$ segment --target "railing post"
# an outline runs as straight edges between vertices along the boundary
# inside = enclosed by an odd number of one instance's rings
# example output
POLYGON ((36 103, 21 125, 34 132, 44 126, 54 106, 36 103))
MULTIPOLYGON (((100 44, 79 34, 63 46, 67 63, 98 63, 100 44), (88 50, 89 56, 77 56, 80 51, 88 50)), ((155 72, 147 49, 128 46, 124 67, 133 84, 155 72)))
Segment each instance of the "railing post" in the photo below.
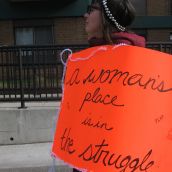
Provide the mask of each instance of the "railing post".
POLYGON ((163 52, 163 44, 161 42, 160 47, 160 51, 163 52))
POLYGON ((18 108, 26 108, 24 98, 24 94, 23 81, 24 81, 23 78, 24 80, 23 75, 23 71, 22 56, 22 52, 20 47, 19 50, 19 73, 20 87, 20 93, 21 107, 18 108))

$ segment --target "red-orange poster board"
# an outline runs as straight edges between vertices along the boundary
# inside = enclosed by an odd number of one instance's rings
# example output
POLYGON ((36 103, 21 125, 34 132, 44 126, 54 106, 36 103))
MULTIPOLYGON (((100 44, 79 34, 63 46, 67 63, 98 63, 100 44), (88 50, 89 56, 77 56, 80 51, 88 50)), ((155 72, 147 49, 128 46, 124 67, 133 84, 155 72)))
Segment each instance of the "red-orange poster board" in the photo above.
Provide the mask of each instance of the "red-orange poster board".
POLYGON ((59 157, 68 163, 79 168, 86 169, 89 171, 102 172, 172 172, 172 56, 164 53, 144 48, 129 46, 121 46, 117 47, 111 46, 98 46, 81 51, 70 56, 68 61, 64 84, 64 93, 55 135, 52 151, 55 156, 59 157))

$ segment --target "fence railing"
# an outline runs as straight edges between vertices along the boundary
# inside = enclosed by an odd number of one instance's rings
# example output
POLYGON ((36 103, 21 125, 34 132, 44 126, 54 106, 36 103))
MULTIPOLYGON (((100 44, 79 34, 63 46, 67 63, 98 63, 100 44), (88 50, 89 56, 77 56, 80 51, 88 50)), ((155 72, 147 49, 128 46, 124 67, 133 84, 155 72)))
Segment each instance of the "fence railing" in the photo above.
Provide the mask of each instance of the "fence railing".
POLYGON ((147 48, 149 48, 163 52, 170 54, 172 54, 172 42, 149 42, 148 44, 147 42, 147 46, 146 44, 147 48))
MULTIPOLYGON (((32 101, 48 101, 61 100, 62 87, 61 86, 62 76, 63 70, 63 66, 60 59, 60 54, 63 49, 70 48, 74 52, 78 51, 89 46, 86 45, 74 45, 56 46, 26 46, 0 47, 0 102, 21 102, 21 108, 25 108, 25 102, 32 101)), ((149 43, 146 47, 172 54, 172 43, 149 43)), ((62 56, 67 58, 68 54, 66 53, 62 56)))
MULTIPOLYGON (((87 46, 41 46, 5 47, 0 47, 0 102, 21 102, 21 108, 25 108, 25 101, 46 101, 61 100, 61 82, 62 78, 63 66, 60 59, 60 54, 63 49, 68 48, 72 49, 73 52, 77 51, 86 47, 87 46)), ((68 56, 66 52, 63 56, 64 58, 68 56)))

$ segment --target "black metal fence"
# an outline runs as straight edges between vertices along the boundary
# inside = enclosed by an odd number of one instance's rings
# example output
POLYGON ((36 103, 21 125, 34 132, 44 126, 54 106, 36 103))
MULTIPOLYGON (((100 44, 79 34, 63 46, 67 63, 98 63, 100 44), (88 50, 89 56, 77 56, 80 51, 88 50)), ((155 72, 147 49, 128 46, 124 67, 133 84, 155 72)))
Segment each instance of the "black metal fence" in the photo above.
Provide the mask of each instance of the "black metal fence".
MULTIPOLYGON (((10 47, 0 47, 0 102, 21 102, 21 108, 25 108, 25 102, 30 101, 46 101, 61 100, 61 96, 62 90, 61 83, 63 70, 63 66, 60 59, 60 54, 63 49, 70 48, 74 52, 78 51, 87 47, 87 45, 66 45, 64 46, 24 46, 20 47, 16 46, 10 47)), ((172 43, 149 43, 146 47, 172 54, 172 43)), ((69 55, 66 52, 64 55, 65 56, 69 55)))
POLYGON ((172 54, 172 42, 149 42, 148 44, 147 42, 147 46, 146 44, 147 48, 149 48, 163 52, 170 54, 172 54))
MULTIPOLYGON (((73 52, 77 51, 86 47, 86 46, 64 46, 40 46, 6 47, 0 47, 0 102, 21 102, 21 108, 25 108, 25 101, 47 101, 60 100, 62 91, 61 84, 63 70, 63 66, 60 59, 60 54, 63 49, 69 48, 73 50, 73 52)), ((67 57, 67 53, 65 53, 63 57, 67 57)))

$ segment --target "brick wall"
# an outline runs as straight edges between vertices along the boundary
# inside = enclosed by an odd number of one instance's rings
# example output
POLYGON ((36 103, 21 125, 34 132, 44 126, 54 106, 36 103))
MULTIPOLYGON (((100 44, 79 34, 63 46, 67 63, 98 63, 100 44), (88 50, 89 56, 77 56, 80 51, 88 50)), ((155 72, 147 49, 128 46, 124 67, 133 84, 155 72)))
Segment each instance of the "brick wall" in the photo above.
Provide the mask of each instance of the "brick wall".
MULTIPOLYGON (((86 44, 87 42, 87 37, 84 26, 84 22, 83 17, 75 17, 77 18, 72 17, 70 18, 58 18, 54 19, 54 40, 55 44, 86 44)), ((0 21, 0 43, 7 45, 14 45, 13 21, 0 21)), ((34 24, 35 25, 36 20, 21 20, 14 23, 14 24, 18 26, 22 26, 27 24, 30 25, 34 24)), ((46 18, 43 23, 50 23, 46 18)), ((37 24, 39 24, 41 20, 37 20, 37 24)), ((53 25, 52 19, 48 20, 52 22, 53 25)))
POLYGON ((70 18, 56 18, 54 22, 54 32, 55 44, 83 44, 87 43, 87 38, 86 33, 84 27, 84 22, 83 17, 72 18, 72 17, 70 18))
POLYGON ((147 15, 152 16, 158 16, 169 15, 169 0, 147 0, 147 15))
MULTIPOLYGON (((83 17, 66 17, 64 18, 60 17, 62 18, 48 19, 43 19, 41 20, 44 24, 46 23, 53 24, 54 28, 54 43, 57 44, 86 44, 87 42, 87 37, 84 26, 84 21, 83 17)), ((170 0, 147 0, 147 14, 151 16, 161 15, 168 15, 169 13, 169 4, 170 0)), ((13 23, 14 22, 6 20, 8 21, 0 21, 0 42, 7 45, 13 45, 14 43, 13 23)), ((171 31, 172 33, 172 28, 170 29, 161 29, 163 30, 157 29, 151 30, 147 29, 147 41, 169 41, 169 35, 171 31)), ((22 22, 26 22, 28 25, 28 20, 24 21, 20 20, 17 24, 19 25, 24 23, 22 22)), ((35 26, 36 25, 38 24, 37 20, 31 21, 33 20, 30 21, 32 24, 36 22, 35 26)), ((40 20, 38 21, 41 23, 40 20)))
POLYGON ((148 36, 147 34, 148 41, 158 41, 163 42, 161 41, 166 42, 170 41, 169 36, 170 38, 170 32, 172 32, 172 28, 171 30, 167 29, 162 29, 160 30, 149 30, 148 32, 148 36))
POLYGON ((0 42, 4 45, 13 45, 14 43, 13 27, 12 21, 0 21, 0 42))
MULTIPOLYGON (((169 8, 170 0, 147 0, 147 15, 150 16, 166 16, 170 15, 170 10, 169 8)), ((149 29, 147 33, 147 40, 150 41, 168 41, 166 42, 170 41, 169 38, 170 32, 172 32, 172 29, 153 29, 155 30, 149 29)))

